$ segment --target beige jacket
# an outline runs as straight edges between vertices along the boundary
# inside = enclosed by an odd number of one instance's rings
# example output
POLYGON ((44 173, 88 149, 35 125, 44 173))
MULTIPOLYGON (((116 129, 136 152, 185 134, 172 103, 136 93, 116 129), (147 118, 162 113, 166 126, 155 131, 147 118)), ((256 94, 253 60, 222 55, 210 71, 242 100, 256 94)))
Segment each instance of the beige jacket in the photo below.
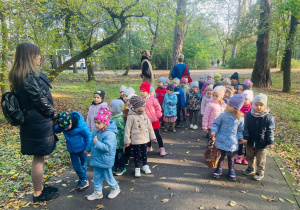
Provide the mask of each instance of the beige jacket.
POLYGON ((126 124, 125 131, 124 140, 124 144, 130 144, 135 145, 144 144, 148 143, 150 139, 152 140, 156 139, 156 138, 152 125, 151 121, 145 113, 141 114, 136 113, 131 110, 129 110, 129 112, 126 124))
POLYGON ((148 74, 152 75, 151 76, 151 78, 146 78, 148 77, 143 76, 143 82, 147 82, 148 83, 153 87, 155 87, 154 84, 154 76, 151 63, 146 59, 144 59, 141 64, 142 70, 143 68, 144 61, 145 62, 147 62, 149 67, 148 70, 148 74))

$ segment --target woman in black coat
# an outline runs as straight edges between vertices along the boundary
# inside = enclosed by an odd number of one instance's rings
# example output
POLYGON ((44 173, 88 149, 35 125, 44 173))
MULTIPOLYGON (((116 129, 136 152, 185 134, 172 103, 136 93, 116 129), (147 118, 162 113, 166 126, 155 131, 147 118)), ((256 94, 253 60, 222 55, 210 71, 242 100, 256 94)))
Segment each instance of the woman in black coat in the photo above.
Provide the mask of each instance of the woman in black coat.
POLYGON ((58 196, 57 188, 48 186, 43 186, 42 182, 44 173, 44 156, 52 153, 55 148, 56 143, 53 120, 54 114, 53 100, 49 88, 52 88, 46 74, 39 71, 40 61, 40 49, 36 45, 28 43, 22 43, 17 46, 14 62, 9 74, 9 79, 12 89, 16 94, 21 108, 25 116, 25 123, 20 126, 21 152, 25 155, 33 155, 33 159, 31 173, 34 191, 33 198, 33 202, 39 202, 52 200, 58 196))

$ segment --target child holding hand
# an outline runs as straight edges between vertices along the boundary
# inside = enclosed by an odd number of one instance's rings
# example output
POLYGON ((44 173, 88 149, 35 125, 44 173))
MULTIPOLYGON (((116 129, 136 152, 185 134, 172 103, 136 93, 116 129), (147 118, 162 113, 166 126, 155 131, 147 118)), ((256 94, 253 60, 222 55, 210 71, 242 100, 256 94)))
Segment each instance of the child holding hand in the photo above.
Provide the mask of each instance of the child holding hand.
MULTIPOLYGON (((181 78, 180 83, 180 87, 182 88, 184 95, 184 100, 187 105, 189 90, 187 86, 188 82, 188 79, 186 78, 181 78)), ((186 122, 186 117, 188 112, 187 107, 183 107, 185 108, 181 108, 183 119, 184 122, 186 122)))
MULTIPOLYGON (((164 97, 165 97, 167 91, 165 86, 166 80, 164 77, 161 77, 158 79, 157 88, 155 91, 156 97, 161 107, 162 107, 164 101, 164 97)), ((164 117, 164 110, 162 109, 161 126, 164 127, 164 122, 165 124, 164 117)))
POLYGON ((197 81, 193 81, 191 84, 191 88, 189 92, 188 102, 190 117, 189 115, 190 127, 192 129, 198 129, 198 112, 200 111, 201 95, 201 94, 198 87, 199 83, 197 81), (193 125, 193 119, 195 123, 193 125))
POLYGON ((169 127, 170 123, 172 123, 172 130, 175 134, 176 133, 175 126, 175 122, 177 118, 177 97, 174 93, 174 86, 171 84, 170 83, 167 87, 167 93, 165 96, 163 104, 164 114, 164 121, 166 122, 166 126, 164 127, 164 131, 167 132, 169 127))

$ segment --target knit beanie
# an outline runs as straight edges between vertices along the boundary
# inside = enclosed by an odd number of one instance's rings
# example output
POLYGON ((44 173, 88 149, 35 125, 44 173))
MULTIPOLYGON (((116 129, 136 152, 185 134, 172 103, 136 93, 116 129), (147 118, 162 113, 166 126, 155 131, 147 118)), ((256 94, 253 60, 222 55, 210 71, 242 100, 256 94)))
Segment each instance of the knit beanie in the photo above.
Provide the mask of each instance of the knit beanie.
POLYGON ((103 100, 104 100, 105 94, 106 93, 102 90, 98 90, 94 92, 94 94, 98 94, 101 98, 103 100))
POLYGON ((243 107, 245 100, 244 96, 240 94, 237 94, 235 95, 228 100, 228 103, 232 106, 238 110, 239 110, 243 107))
POLYGON ((122 85, 119 90, 120 93, 125 91, 126 87, 123 85, 122 85))
POLYGON ((214 73, 212 72, 210 72, 206 75, 209 76, 212 78, 214 77, 214 73))
POLYGON ((145 91, 149 93, 150 93, 150 89, 151 85, 149 83, 145 82, 143 82, 140 87, 140 90, 145 91))
POLYGON ((96 116, 95 118, 94 116, 94 120, 97 120, 107 125, 110 125, 109 120, 110 122, 111 112, 106 108, 100 108, 96 116))
POLYGON ((146 102, 145 101, 142 97, 138 96, 133 96, 129 101, 132 106, 132 108, 136 110, 137 109, 140 107, 143 107, 141 106, 145 105, 146 102))
POLYGON ((167 80, 164 82, 170 84, 170 82, 169 78, 166 77, 165 79, 167 80))
POLYGON ((230 79, 234 79, 239 80, 239 76, 237 72, 235 72, 231 77, 230 79))
POLYGON ((225 86, 223 84, 218 82, 219 83, 214 84, 213 88, 217 87, 218 86, 225 86))
POLYGON ((174 87, 173 84, 169 84, 166 89, 172 91, 174 91, 174 87))
POLYGON ((225 78, 224 78, 222 82, 225 83, 227 83, 229 86, 231 83, 231 82, 229 78, 227 77, 225 78))
POLYGON ((226 91, 230 92, 230 95, 233 96, 236 90, 235 90, 233 86, 229 85, 226 86, 226 91))
POLYGON ((224 86, 218 86, 214 88, 213 91, 214 92, 218 93, 219 94, 221 98, 223 98, 226 90, 224 86))
POLYGON ((178 78, 174 78, 173 81, 173 83, 177 83, 179 85, 180 84, 180 80, 178 78))
POLYGON ((186 83, 188 83, 188 79, 186 78, 181 78, 180 83, 188 84, 186 83))
POLYGON ((204 82, 206 82, 206 76, 204 75, 200 75, 200 79, 202 76, 204 78, 204 82))
POLYGON ((150 93, 154 92, 155 91, 154 87, 151 86, 150 89, 150 93))
POLYGON ((191 87, 197 86, 195 87, 199 88, 199 82, 198 81, 194 81, 191 83, 191 87))
POLYGON ((267 95, 263 94, 264 93, 260 93, 254 97, 253 104, 255 104, 256 102, 260 102, 263 103, 267 108, 267 102, 268 98, 267 95))
POLYGON ((214 80, 213 79, 209 79, 206 81, 207 85, 213 84, 212 85, 214 84, 214 80))
POLYGON ((207 86, 206 89, 207 90, 213 90, 213 85, 211 84, 207 86))
POLYGON ((250 90, 250 88, 247 84, 241 83, 243 84, 239 84, 243 87, 243 91, 248 90, 250 90))
POLYGON ((123 95, 126 95, 128 100, 135 94, 135 90, 131 87, 128 87, 128 89, 127 87, 123 93, 123 95))
POLYGON ((245 97, 245 100, 248 100, 252 102, 253 100, 253 91, 251 90, 246 90, 242 92, 241 95, 245 97))
POLYGON ((217 75, 221 80, 222 77, 220 73, 215 73, 214 75, 214 79, 217 75))
POLYGON ((72 119, 71 114, 70 114, 67 112, 61 112, 57 114, 55 118, 58 125, 60 127, 64 129, 68 127, 69 127, 70 124, 72 124, 72 119))
POLYGON ((163 83, 165 86, 166 80, 166 78, 162 77, 161 77, 157 80, 163 83))
POLYGON ((245 84, 249 84, 249 83, 253 84, 251 80, 249 79, 245 79, 244 82, 245 84))
POLYGON ((119 99, 114 99, 116 100, 112 100, 110 103, 111 106, 115 113, 118 114, 122 111, 124 107, 124 103, 123 101, 119 99))

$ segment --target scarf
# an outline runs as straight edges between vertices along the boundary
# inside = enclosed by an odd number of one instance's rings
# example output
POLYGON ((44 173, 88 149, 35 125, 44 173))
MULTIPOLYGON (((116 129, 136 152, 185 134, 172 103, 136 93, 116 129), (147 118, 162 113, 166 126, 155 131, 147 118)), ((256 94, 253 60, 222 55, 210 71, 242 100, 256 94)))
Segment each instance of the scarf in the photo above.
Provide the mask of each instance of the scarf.
POLYGON ((147 101, 150 97, 152 95, 149 94, 148 96, 144 98, 145 102, 147 102, 147 101))
POLYGON ((263 112, 259 113, 253 108, 252 107, 251 112, 252 116, 255 116, 253 117, 258 118, 266 116, 268 113, 269 115, 270 110, 267 106, 266 108, 263 112))

